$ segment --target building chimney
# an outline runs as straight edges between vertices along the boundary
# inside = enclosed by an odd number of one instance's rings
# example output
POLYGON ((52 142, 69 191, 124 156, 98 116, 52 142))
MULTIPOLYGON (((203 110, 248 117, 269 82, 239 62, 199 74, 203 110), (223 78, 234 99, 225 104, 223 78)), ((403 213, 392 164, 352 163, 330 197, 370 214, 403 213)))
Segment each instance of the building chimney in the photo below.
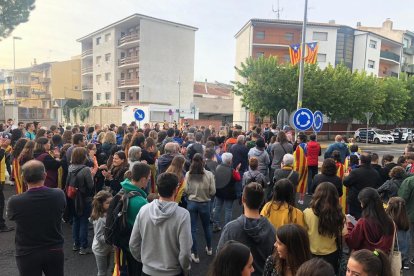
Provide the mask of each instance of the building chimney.
POLYGON ((361 27, 362 26, 361 22, 357 22, 356 26, 359 27, 361 27))
POLYGON ((209 94, 207 84, 207 77, 205 80, 205 90, 206 94, 209 94))
POLYGON ((390 18, 387 18, 383 23, 383 25, 382 25, 384 29, 392 30, 393 28, 393 21, 390 20, 390 18))
POLYGON ((335 20, 329 20, 328 22, 329 24, 334 25, 335 24, 335 20))

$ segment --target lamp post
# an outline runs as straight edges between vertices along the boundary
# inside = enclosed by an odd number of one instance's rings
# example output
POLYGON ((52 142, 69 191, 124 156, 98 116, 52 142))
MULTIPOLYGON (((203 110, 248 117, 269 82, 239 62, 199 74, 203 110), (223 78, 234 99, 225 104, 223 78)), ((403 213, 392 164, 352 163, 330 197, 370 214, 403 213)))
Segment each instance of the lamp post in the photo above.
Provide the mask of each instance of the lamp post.
POLYGON ((178 86, 178 122, 180 125, 181 111, 181 105, 180 100, 181 102, 181 97, 180 93, 181 85, 180 75, 179 74, 177 82, 178 86))
POLYGON ((14 100, 14 104, 16 104, 16 91, 17 93, 15 78, 15 40, 19 40, 23 39, 21 37, 13 36, 13 88, 14 92, 13 90, 14 100))

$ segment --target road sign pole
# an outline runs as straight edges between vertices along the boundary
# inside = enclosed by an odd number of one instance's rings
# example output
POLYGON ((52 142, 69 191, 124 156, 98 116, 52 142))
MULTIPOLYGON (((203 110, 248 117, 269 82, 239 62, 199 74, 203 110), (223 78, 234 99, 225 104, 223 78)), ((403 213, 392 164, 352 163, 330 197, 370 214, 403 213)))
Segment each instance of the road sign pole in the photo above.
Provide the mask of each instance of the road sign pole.
POLYGON ((369 121, 373 114, 372 112, 366 112, 364 113, 367 119, 367 123, 366 138, 366 145, 368 145, 369 135, 369 121))

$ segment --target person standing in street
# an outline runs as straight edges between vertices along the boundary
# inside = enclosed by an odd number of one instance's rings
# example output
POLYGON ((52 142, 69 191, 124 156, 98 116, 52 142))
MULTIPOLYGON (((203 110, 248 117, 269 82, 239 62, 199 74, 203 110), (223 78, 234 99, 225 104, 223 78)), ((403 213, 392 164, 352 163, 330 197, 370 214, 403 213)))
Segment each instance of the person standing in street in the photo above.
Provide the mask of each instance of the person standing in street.
POLYGON ((65 195, 61 189, 45 187, 44 182, 46 178, 46 173, 44 165, 40 161, 32 160, 26 163, 22 168, 22 175, 24 180, 28 186, 28 191, 19 195, 12 196, 8 202, 7 215, 9 219, 16 222, 16 234, 15 238, 16 250, 16 263, 21 276, 39 276, 43 275, 50 276, 64 276, 64 259, 63 246, 64 240, 61 225, 63 212, 66 206, 65 195))
POLYGON ((310 135, 310 140, 307 144, 307 154, 308 176, 307 194, 312 194, 311 189, 312 189, 312 185, 313 177, 318 174, 318 158, 321 154, 321 148, 320 144, 316 141, 316 137, 315 133, 310 135))
POLYGON ((3 216, 5 204, 5 199, 3 191, 4 189, 5 183, 6 161, 6 152, 7 144, 6 140, 2 137, 0 137, 0 233, 3 232, 9 232, 14 230, 14 228, 10 227, 5 224, 5 220, 3 216))

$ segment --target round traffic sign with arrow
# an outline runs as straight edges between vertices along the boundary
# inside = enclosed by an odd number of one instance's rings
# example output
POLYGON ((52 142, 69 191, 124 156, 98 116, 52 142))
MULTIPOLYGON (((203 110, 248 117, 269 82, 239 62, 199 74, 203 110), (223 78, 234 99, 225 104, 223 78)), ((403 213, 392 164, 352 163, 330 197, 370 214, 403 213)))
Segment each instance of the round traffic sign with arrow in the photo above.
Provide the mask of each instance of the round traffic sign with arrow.
POLYGON ((318 111, 315 111, 313 117, 314 117, 314 121, 312 126, 315 132, 320 132, 323 126, 323 116, 322 112, 318 111))
POLYGON ((296 129, 303 131, 307 130, 313 125, 313 121, 314 117, 312 112, 309 109, 305 108, 299 108, 294 114, 293 119, 293 123, 296 129))
POLYGON ((136 109, 134 112, 134 117, 137 121, 141 121, 144 120, 145 116, 145 112, 141 109, 136 109))

